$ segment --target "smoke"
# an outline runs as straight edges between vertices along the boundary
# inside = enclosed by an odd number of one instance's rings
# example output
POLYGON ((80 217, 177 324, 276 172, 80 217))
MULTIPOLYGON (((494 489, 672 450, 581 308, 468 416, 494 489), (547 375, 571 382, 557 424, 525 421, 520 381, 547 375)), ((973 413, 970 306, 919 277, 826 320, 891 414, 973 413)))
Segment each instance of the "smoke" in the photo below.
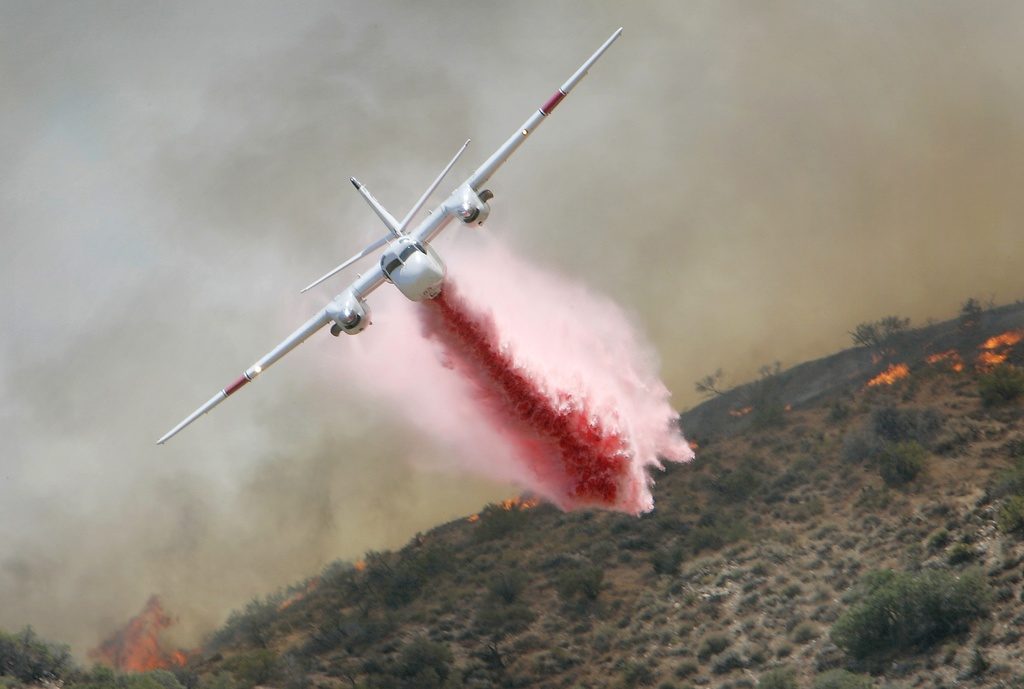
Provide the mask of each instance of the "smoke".
POLYGON ((437 443, 453 448, 448 460, 457 468, 512 483, 567 509, 591 505, 638 513, 652 509, 649 470, 661 467, 659 457, 686 462, 694 455, 679 433, 668 390, 658 377, 657 355, 618 306, 585 288, 520 259, 491 237, 460 236, 460 244, 448 248, 449 280, 440 299, 415 306, 401 300, 389 301, 366 340, 368 354, 353 362, 357 381, 437 443))
MULTIPOLYGON (((517 253, 612 297, 662 356, 661 375, 678 406, 694 403, 693 381, 721 366, 736 383, 772 360, 794 363, 845 346, 852 325, 893 313, 922 320, 951 315, 966 296, 1018 299, 1024 243, 1018 241, 1024 202, 1024 81, 1017 76, 1024 6, 1016 2, 686 2, 356 3, 132 4, 99 1, 50 5, 15 1, 0 4, 0 287, 0 438, 0 627, 29 624, 84 651, 124 623, 155 591, 194 639, 252 596, 306 576, 332 559, 403 544, 415 532, 515 492, 516 486, 435 471, 461 455, 447 442, 427 442, 385 392, 367 400, 366 385, 347 382, 365 362, 393 353, 376 333, 417 314, 385 289, 372 295, 377 323, 359 338, 316 337, 165 448, 152 441, 321 307, 332 292, 296 296, 293 292, 365 244, 381 230, 345 181, 355 174, 399 215, 468 135, 474 140, 456 177, 488 155, 618 25, 625 35, 496 178, 489 226, 517 253)), ((450 234, 437 247, 444 257, 464 239, 450 234)))

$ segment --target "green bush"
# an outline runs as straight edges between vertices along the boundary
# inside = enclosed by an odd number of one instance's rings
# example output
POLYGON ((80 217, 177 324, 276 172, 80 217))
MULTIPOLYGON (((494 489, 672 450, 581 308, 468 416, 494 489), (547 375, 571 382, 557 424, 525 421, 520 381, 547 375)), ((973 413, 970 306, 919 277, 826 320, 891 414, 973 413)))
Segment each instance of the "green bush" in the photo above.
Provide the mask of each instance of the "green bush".
POLYGON ((224 665, 225 669, 231 672, 242 687, 251 687, 268 683, 275 677, 277 666, 277 657, 274 652, 264 649, 258 649, 233 656, 224 665))
POLYGON ((905 441, 886 447, 878 457, 878 466, 879 474, 888 486, 893 487, 905 485, 915 479, 924 468, 927 452, 917 441, 905 441))
POLYGON ((370 676, 369 686, 382 689, 441 689, 452 673, 453 654, 445 645, 433 642, 420 636, 403 647, 396 660, 388 662, 370 659, 364 668, 370 676))
POLYGON ((684 559, 684 550, 676 545, 655 550, 651 557, 651 562, 653 569, 656 574, 662 574, 675 575, 679 573, 680 567, 684 559))
POLYGON ((521 570, 506 570, 497 574, 488 586, 491 598, 499 601, 505 604, 510 604, 519 600, 522 592, 525 588, 528 581, 528 576, 521 570))
POLYGON ((780 667, 769 671, 761 676, 758 683, 758 689, 797 689, 796 673, 794 669, 790 667, 780 667))
POLYGON ((522 529, 528 517, 528 512, 516 505, 508 506, 492 504, 486 507, 480 513, 480 518, 474 532, 476 540, 485 541, 500 538, 522 529))
POLYGON ((477 630, 493 637, 499 637, 518 633, 525 630, 537 618, 529 606, 521 602, 516 602, 508 604, 498 604, 493 601, 485 601, 478 610, 475 620, 477 630))
POLYGON ((935 551, 940 550, 946 547, 951 541, 951 534, 945 529, 939 529, 928 538, 928 549, 935 551))
POLYGON ((802 644, 806 644, 819 636, 818 628, 813 624, 809 622, 802 622, 792 631, 792 638, 795 643, 802 644))
POLYGON ((44 680, 58 680, 73 667, 69 649, 65 646, 51 643, 40 639, 31 627, 27 627, 17 634, 8 634, 0 631, 0 674, 9 675, 25 683, 32 683, 44 680))
POLYGON ((957 565, 972 561, 977 557, 978 553, 969 545, 965 543, 958 543, 951 548, 947 554, 947 562, 951 565, 957 565))
POLYGON ((886 406, 876 409, 873 413, 871 419, 871 427, 878 438, 889 443, 897 443, 909 441, 915 441, 925 444, 931 440, 942 427, 942 419, 938 413, 930 409, 918 409, 886 406))
POLYGON ((711 634, 703 639, 698 649, 697 658, 703 662, 707 661, 709 658, 720 653, 726 649, 731 645, 731 641, 727 636, 720 634, 711 634))
POLYGON ((935 570, 916 573, 897 573, 887 570, 870 574, 862 583, 863 596, 855 605, 841 615, 832 627, 831 636, 836 645, 855 658, 865 658, 873 655, 927 648, 951 635, 964 631, 972 621, 988 613, 991 594, 984 577, 976 571, 966 572, 958 577, 948 572, 935 570))
POLYGON ((813 685, 813 689, 870 689, 873 685, 872 679, 869 676, 857 674, 841 669, 833 669, 817 676, 814 681, 813 685))
POLYGON ((1001 531, 1008 534, 1024 535, 1024 496, 1015 495, 1006 499, 1001 506, 998 513, 997 520, 998 525, 1001 531))
POLYGON ((979 382, 979 392, 983 403, 986 407, 990 407, 1010 403, 1024 396, 1024 369, 1009 365, 1000 365, 989 373, 980 377, 979 382))
POLYGON ((556 582, 556 588, 559 595, 565 602, 591 602, 597 600, 602 587, 604 572, 600 567, 581 563, 577 563, 559 575, 556 582))
POLYGON ((655 681, 656 676, 649 663, 642 661, 628 661, 623 668, 623 685, 630 688, 650 685, 655 681))

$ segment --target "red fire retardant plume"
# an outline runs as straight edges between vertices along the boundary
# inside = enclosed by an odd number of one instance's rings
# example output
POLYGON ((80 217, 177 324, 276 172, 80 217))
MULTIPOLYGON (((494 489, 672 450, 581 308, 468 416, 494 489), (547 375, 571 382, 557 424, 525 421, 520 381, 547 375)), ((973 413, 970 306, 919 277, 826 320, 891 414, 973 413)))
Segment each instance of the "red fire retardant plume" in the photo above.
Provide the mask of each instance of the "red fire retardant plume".
POLYGON ((379 398, 387 409, 435 441, 437 448, 417 450, 412 461, 455 472, 467 472, 515 485, 562 508, 594 506, 636 514, 653 508, 651 471, 661 468, 663 461, 687 461, 694 456, 678 429, 678 415, 659 376, 657 355, 618 305, 586 286, 521 259, 490 237, 465 233, 442 250, 450 273, 440 298, 414 305, 390 289, 375 293, 373 325, 345 350, 344 367, 346 379, 361 386, 365 394, 379 398))
POLYGON ((629 451, 625 440, 614 429, 602 427, 601 419, 591 417, 582 400, 573 398, 567 391, 550 397, 525 369, 517 366, 509 350, 501 347, 493 321, 473 311, 459 295, 455 284, 449 280, 440 297, 425 304, 424 315, 428 334, 442 342, 452 357, 451 365, 475 384, 492 423, 505 432, 533 473, 550 485, 558 485, 566 498, 574 504, 594 504, 613 508, 618 501, 621 485, 628 481, 629 451))

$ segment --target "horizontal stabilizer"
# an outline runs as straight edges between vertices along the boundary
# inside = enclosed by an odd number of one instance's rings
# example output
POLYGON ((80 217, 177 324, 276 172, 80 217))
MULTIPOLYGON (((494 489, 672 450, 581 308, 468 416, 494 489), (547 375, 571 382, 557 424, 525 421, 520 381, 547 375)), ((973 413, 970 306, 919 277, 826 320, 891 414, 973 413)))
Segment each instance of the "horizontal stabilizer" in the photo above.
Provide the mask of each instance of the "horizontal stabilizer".
POLYGON ((318 279, 301 290, 304 293, 340 272, 350 265, 363 258, 372 252, 382 247, 387 244, 391 237, 385 236, 373 242, 358 253, 318 279))

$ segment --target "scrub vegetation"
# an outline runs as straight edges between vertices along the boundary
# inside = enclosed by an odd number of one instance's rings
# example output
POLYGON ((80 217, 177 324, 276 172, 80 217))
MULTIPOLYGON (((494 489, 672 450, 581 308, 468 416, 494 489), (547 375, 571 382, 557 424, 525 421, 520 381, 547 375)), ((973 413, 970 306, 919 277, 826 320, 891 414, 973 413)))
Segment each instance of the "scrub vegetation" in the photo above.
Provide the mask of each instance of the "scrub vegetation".
MULTIPOLYGON (((1012 394, 1024 351, 1007 350, 1007 361, 987 370, 927 363, 937 334, 909 330, 901 318, 857 328, 859 347, 815 363, 832 386, 815 388, 806 368, 793 372, 767 366, 757 381, 732 391, 720 390, 718 372, 705 381, 709 400, 683 416, 684 427, 699 446, 695 462, 657 475, 656 510, 640 517, 593 511, 567 513, 529 501, 506 501, 418 536, 397 552, 368 552, 359 562, 334 562, 309 580, 243 605, 179 667, 131 675, 72 661, 66 648, 40 639, 31 629, 0 635, 0 689, 58 685, 99 689, 406 689, 590 688, 849 689, 933 686, 1024 686, 1024 663, 1019 652, 1024 605, 1024 398, 1012 394), (887 367, 892 347, 908 373, 890 384, 867 387, 863 382, 887 367), (851 361, 864 368, 862 378, 850 378, 851 361)), ((967 329, 957 320, 949 326, 968 354, 993 333, 984 330, 988 312, 980 312, 967 329)))

